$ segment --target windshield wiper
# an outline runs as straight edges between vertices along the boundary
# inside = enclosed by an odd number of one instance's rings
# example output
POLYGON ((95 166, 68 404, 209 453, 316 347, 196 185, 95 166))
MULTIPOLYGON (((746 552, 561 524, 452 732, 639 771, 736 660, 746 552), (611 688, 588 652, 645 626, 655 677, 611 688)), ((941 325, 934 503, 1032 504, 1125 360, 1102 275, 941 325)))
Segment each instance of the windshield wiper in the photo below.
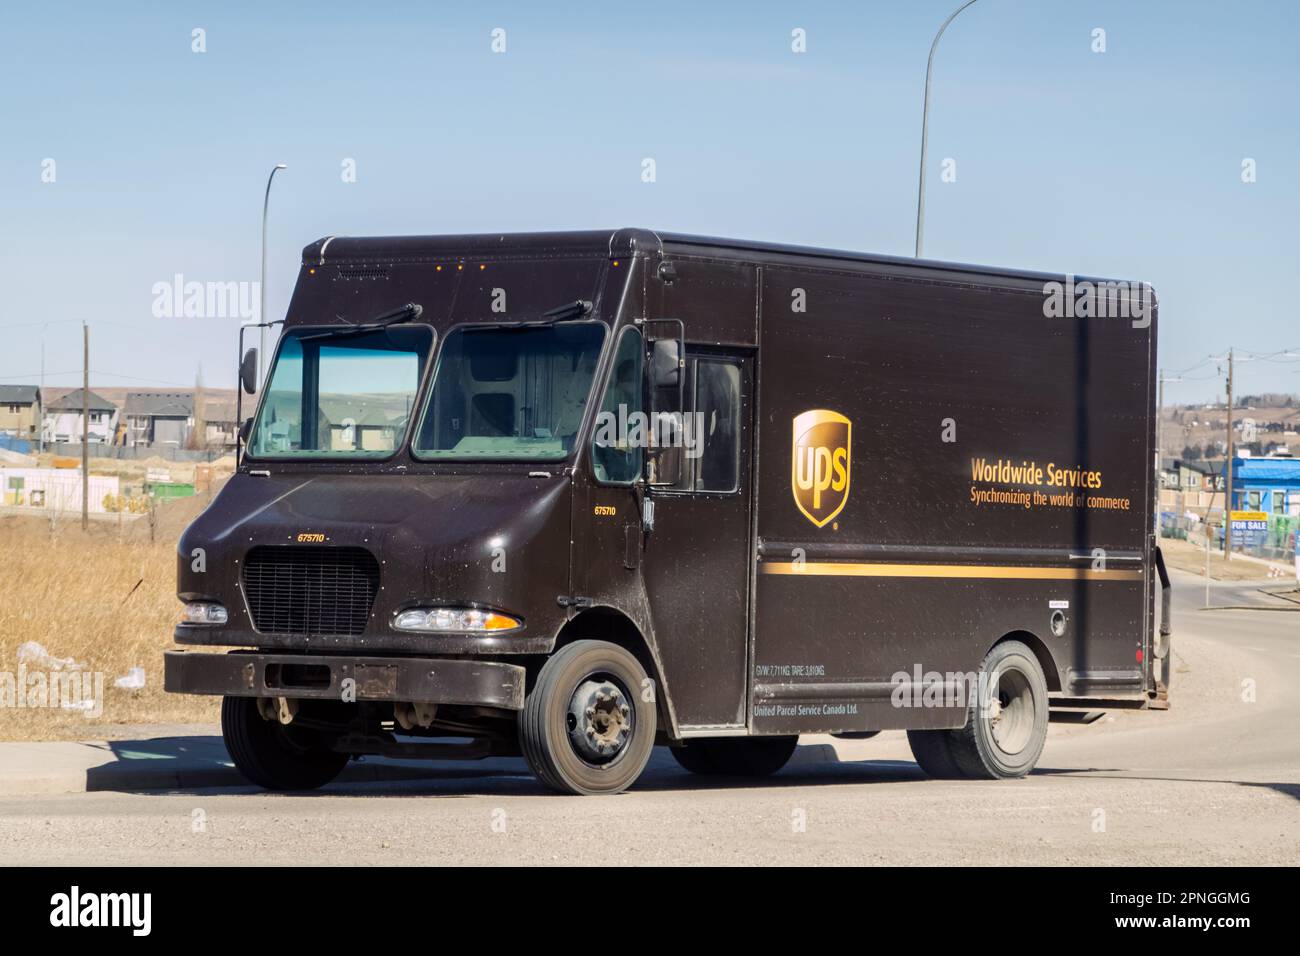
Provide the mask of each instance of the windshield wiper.
POLYGON ((361 324, 349 324, 348 326, 302 337, 299 341, 307 341, 322 338, 343 336, 383 330, 390 326, 406 320, 415 321, 422 315, 423 309, 421 305, 414 303, 408 303, 400 307, 381 314, 369 322, 361 324))
POLYGON ((577 300, 551 309, 543 313, 544 318, 556 322, 581 318, 590 314, 593 309, 593 303, 588 300, 577 300))
POLYGON ((522 321, 505 321, 486 323, 476 323, 466 331, 533 331, 552 328, 561 323, 579 320, 590 314, 594 304, 588 300, 577 300, 541 313, 542 318, 522 321))

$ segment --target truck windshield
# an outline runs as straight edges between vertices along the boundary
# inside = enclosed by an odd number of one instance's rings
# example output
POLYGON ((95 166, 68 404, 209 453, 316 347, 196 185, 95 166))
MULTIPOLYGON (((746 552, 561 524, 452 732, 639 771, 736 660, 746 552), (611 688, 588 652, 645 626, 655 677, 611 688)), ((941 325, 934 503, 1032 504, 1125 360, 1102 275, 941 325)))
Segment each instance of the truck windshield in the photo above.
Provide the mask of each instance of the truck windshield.
POLYGON ((441 348, 428 403, 412 448, 417 458, 474 460, 495 459, 548 461, 568 458, 586 410, 606 328, 601 322, 579 321, 542 326, 461 328, 449 333, 441 348))
POLYGON ((409 325, 370 332, 332 335, 319 329, 297 329, 286 333, 269 379, 269 386, 248 442, 249 453, 258 458, 386 458, 399 447, 405 435, 422 372, 433 338, 432 329, 409 325))

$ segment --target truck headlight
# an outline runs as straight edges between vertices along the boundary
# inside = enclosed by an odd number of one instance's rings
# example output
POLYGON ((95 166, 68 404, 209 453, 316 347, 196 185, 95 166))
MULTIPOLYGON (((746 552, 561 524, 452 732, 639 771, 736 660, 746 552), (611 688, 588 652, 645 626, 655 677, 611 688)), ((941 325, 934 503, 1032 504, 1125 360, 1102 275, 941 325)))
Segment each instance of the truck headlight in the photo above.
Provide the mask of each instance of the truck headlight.
POLYGON ((201 625, 225 625, 228 621, 228 613, 226 608, 220 604, 212 602, 186 602, 183 607, 182 616, 182 623, 201 625))
POLYGON ((512 630, 521 626, 521 620, 495 612, 469 608, 439 607, 435 608, 413 608, 398 613, 393 622, 393 627, 399 630, 429 632, 476 632, 512 630))

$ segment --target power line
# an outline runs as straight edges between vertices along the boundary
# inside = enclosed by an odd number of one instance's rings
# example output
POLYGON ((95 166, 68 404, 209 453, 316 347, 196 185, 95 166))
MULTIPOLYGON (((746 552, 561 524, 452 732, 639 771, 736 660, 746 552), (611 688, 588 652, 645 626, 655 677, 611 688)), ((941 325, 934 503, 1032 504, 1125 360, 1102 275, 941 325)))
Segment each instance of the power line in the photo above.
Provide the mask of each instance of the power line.
MULTIPOLYGON (((92 374, 99 376, 103 376, 141 382, 146 384, 163 385, 172 387, 187 388, 193 384, 133 376, 100 370, 91 370, 92 374)), ((42 373, 36 372, 12 375, 0 376, 0 381, 8 381, 36 377, 42 373)), ((44 375, 48 377, 81 374, 81 369, 61 371, 45 371, 44 375)))

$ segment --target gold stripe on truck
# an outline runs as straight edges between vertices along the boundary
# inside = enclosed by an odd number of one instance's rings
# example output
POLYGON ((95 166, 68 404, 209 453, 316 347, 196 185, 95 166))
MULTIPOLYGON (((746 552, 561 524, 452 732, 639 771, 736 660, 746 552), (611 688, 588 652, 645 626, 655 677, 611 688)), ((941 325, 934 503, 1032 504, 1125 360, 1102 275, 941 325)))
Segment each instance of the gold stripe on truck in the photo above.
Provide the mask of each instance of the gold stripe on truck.
POLYGON ((1089 568, 1070 568, 1027 566, 993 566, 839 562, 764 562, 759 564, 760 574, 776 575, 948 578, 1003 579, 1142 581, 1144 572, 1138 570, 1096 570, 1089 568))

